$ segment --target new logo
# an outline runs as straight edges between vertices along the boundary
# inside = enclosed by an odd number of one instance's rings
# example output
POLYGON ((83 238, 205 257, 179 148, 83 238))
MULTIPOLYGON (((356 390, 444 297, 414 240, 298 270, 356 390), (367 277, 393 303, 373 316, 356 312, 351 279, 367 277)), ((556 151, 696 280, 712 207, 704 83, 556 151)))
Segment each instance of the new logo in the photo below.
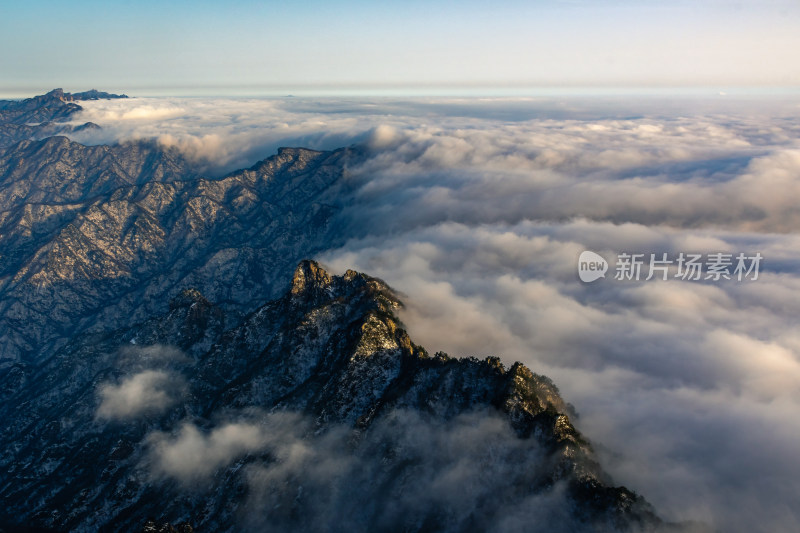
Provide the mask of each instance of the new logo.
POLYGON ((603 257, 596 253, 588 250, 582 252, 579 257, 578 266, 578 274, 581 281, 588 283, 595 281, 600 278, 604 278, 608 268, 608 263, 603 257))

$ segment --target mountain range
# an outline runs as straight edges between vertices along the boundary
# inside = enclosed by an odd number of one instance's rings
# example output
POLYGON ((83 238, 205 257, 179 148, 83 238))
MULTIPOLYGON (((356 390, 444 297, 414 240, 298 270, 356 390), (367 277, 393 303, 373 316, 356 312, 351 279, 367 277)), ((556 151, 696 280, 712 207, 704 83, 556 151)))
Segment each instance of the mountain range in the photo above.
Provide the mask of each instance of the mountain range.
POLYGON ((169 530, 226 531, 690 531, 695 526, 664 523, 644 498, 614 483, 598 464, 588 440, 573 425, 575 414, 550 380, 517 363, 507 368, 498 357, 457 359, 443 353, 430 354, 412 341, 396 314, 403 302, 384 281, 351 270, 337 277, 307 258, 345 242, 348 234, 335 220, 349 192, 347 168, 364 157, 366 148, 357 146, 327 152, 288 147, 250 167, 221 177, 205 177, 178 151, 147 140, 89 147, 67 139, 82 99, 126 97, 93 91, 71 94, 57 90, 28 100, 0 102, 0 379, 3 446, 0 456, 0 530, 97 531, 169 530))
POLYGON ((91 128, 98 128, 97 124, 87 123, 76 126, 70 126, 62 123, 83 109, 75 102, 89 100, 127 98, 127 95, 119 95, 93 90, 73 94, 65 92, 61 89, 55 89, 47 94, 23 100, 0 100, 0 148, 12 145, 16 142, 32 138, 39 138, 91 128))

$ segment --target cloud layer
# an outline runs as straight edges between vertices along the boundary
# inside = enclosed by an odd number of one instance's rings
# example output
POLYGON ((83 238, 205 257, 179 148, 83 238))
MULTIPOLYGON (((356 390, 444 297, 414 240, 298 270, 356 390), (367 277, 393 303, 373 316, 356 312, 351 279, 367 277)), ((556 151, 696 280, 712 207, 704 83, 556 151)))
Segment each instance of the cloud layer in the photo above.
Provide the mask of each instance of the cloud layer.
MULTIPOLYGON (((369 148, 370 158, 347 172, 353 191, 336 223, 350 240, 344 247, 324 253, 320 258, 336 271, 355 268, 383 278, 406 295, 404 319, 415 342, 456 355, 499 355, 507 361, 521 360, 536 371, 550 375, 582 415, 576 424, 595 442, 615 480, 641 492, 671 519, 704 519, 722 531, 799 530, 800 463, 795 450, 800 431, 800 340, 796 318, 800 313, 800 121, 797 101, 713 100, 386 100, 151 100, 91 103, 82 119, 101 123, 105 138, 156 137, 220 172, 267 157, 279 144, 329 148, 358 142, 369 148), (611 258, 619 253, 760 253, 765 257, 760 278, 756 282, 618 281, 607 279, 588 285, 579 282, 576 270, 579 252, 589 249, 611 258)), ((198 449, 214 458, 215 440, 204 436, 198 449)), ((237 454, 251 449, 235 439, 237 454)))

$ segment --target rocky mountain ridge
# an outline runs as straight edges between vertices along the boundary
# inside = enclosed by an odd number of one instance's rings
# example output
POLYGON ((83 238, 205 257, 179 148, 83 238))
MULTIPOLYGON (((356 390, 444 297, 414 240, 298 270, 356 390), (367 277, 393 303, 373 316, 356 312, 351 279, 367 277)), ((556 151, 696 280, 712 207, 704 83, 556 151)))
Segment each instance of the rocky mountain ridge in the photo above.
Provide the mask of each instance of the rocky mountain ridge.
POLYGON ((20 141, 35 139, 41 139, 52 136, 80 131, 88 128, 100 128, 97 124, 89 122, 76 126, 63 123, 69 120, 82 109, 80 105, 74 102, 88 100, 127 98, 127 95, 119 95, 93 90, 72 94, 66 93, 61 89, 55 89, 46 94, 22 100, 0 100, 0 149, 11 146, 20 141))
POLYGON ((0 353, 0 368, 34 362, 76 333, 125 319, 139 320, 166 309, 166 302, 184 287, 198 287, 213 300, 244 313, 277 293, 273 279, 287 275, 302 256, 338 242, 328 223, 337 208, 335 190, 352 153, 346 149, 329 153, 287 148, 250 168, 218 179, 199 178, 179 152, 146 142, 87 147, 58 136, 40 141, 24 141, 0 155, 0 353))
MULTIPOLYGON (((260 308, 231 330, 227 314, 196 291, 186 291, 171 302, 169 313, 128 329, 79 337, 57 352, 0 410, 6 444, 0 462, 4 477, 0 492, 6 519, 55 530, 129 530, 143 525, 149 515, 174 523, 187 522, 198 530, 222 531, 241 528, 259 530, 252 515, 242 515, 229 503, 236 493, 243 499, 273 501, 275 489, 291 496, 290 509, 263 507, 263 519, 281 529, 361 531, 381 529, 375 506, 392 506, 386 500, 405 491, 400 478, 413 485, 415 461, 421 461, 384 427, 414 412, 416 431, 428 432, 476 412, 479 420, 500 420, 511 429, 498 442, 511 447, 521 469, 515 476, 490 488, 498 499, 480 502, 483 508, 464 517, 450 503, 422 509, 419 515, 395 516, 395 529, 458 531, 485 529, 504 518, 497 516, 532 496, 556 498, 571 508, 572 514, 551 519, 548 531, 639 531, 665 527, 645 501, 623 487, 613 487, 594 459, 588 441, 571 425, 566 406, 552 382, 517 363, 507 370, 498 359, 455 359, 440 353, 432 356, 412 342, 394 314, 402 304, 384 282, 353 271, 334 277, 313 262, 304 260, 296 270, 288 293, 260 308), (154 435, 182 435, 188 424, 212 435, 223 419, 278 433, 274 416, 292 416, 302 438, 313 443, 322 434, 346 430, 360 469, 376 469, 386 477, 368 491, 353 487, 351 497, 374 498, 360 502, 347 526, 309 523, 313 506, 292 476, 266 488, 253 480, 254 472, 288 460, 269 448, 245 447, 211 472, 205 486, 194 477, 195 489, 187 492, 174 476, 152 477, 154 435), (167 384, 142 391, 153 396, 176 384, 180 400, 132 413, 103 414, 105 385, 158 370, 169 376, 167 384), (391 466, 389 476, 380 465, 391 466)), ((496 452, 506 461, 502 445, 481 460, 496 452)), ((307 475, 301 468, 293 476, 307 475)))

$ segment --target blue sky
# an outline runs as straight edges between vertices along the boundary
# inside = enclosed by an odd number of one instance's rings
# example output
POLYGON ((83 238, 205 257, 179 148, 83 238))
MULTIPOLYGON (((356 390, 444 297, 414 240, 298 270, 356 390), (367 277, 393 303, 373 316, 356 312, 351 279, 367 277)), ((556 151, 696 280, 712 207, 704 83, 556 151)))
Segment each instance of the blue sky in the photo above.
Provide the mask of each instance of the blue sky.
POLYGON ((210 1, 126 2, 89 0, 9 2, 0 2, 0 73, 0 93, 26 92, 60 86, 70 91, 92 87, 155 93, 190 87, 216 88, 222 94, 245 88, 271 87, 279 91, 312 86, 322 89, 388 87, 630 87, 716 86, 800 87, 800 3, 795 0, 726 1, 582 0, 507 1, 493 4, 472 1, 338 2, 259 2, 236 0, 224 4, 210 1))

